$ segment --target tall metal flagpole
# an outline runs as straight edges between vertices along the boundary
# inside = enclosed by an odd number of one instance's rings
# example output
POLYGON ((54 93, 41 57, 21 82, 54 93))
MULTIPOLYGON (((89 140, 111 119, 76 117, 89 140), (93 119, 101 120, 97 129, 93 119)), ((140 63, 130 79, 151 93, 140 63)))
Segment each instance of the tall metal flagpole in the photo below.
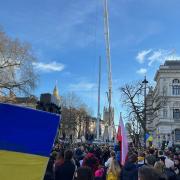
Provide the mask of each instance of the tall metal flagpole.
POLYGON ((100 124, 101 115, 100 114, 100 97, 101 83, 101 57, 99 57, 99 72, 98 87, 98 105, 97 120, 97 128, 96 126, 97 130, 96 133, 97 131, 97 140, 99 140, 99 136, 100 124))
MULTIPOLYGON (((108 6, 107 0, 104 0, 104 29, 105 33, 106 49, 106 54, 108 69, 108 94, 109 110, 109 120, 108 124, 111 128, 113 126, 112 117, 111 106, 112 108, 112 79, 111 64, 110 47, 110 42, 109 27, 108 6)), ((110 132, 108 132, 109 134, 109 138, 110 136, 110 132)))

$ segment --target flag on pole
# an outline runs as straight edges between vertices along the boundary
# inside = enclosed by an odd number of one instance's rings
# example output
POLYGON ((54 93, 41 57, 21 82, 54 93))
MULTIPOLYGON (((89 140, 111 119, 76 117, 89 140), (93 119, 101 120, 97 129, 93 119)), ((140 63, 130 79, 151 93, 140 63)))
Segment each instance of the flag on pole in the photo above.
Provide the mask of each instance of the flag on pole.
POLYGON ((121 147, 121 165, 124 165, 125 163, 126 158, 128 153, 128 143, 126 135, 125 128, 123 122, 121 112, 120 114, 120 118, 119 123, 117 136, 117 140, 120 142, 121 146, 120 149, 121 147))
POLYGON ((51 150, 53 145, 59 123, 60 117, 57 115, 41 111, 7 104, 0 104, 0 179, 5 180, 11 179, 16 180, 36 179, 39 180, 43 179, 46 168, 51 150))
POLYGON ((145 138, 146 141, 151 142, 153 141, 153 137, 148 133, 146 133, 145 138))

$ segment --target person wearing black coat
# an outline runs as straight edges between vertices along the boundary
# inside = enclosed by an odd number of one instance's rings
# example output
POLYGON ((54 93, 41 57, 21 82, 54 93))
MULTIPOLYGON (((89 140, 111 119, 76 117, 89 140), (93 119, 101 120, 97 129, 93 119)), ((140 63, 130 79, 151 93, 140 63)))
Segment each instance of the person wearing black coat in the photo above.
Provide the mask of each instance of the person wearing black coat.
POLYGON ((55 172, 55 180, 72 180, 74 175, 75 170, 75 166, 72 160, 72 158, 73 154, 71 150, 68 150, 65 152, 64 163, 58 167, 57 168, 55 172))
POLYGON ((131 154, 133 155, 129 156, 128 161, 127 161, 122 169, 120 177, 120 180, 138 180, 138 168, 136 164, 135 164, 137 161, 137 155, 135 154, 131 154))

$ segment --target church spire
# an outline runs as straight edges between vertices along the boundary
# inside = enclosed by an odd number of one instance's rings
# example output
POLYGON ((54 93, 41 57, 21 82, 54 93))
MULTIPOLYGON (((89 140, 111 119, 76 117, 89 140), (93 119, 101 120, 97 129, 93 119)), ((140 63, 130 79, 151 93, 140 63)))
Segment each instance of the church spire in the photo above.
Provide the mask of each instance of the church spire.
POLYGON ((53 94, 56 98, 59 97, 59 94, 56 84, 53 91, 53 94))
POLYGON ((60 100, 59 92, 57 86, 57 82, 56 80, 56 84, 53 91, 53 95, 59 100, 60 100))

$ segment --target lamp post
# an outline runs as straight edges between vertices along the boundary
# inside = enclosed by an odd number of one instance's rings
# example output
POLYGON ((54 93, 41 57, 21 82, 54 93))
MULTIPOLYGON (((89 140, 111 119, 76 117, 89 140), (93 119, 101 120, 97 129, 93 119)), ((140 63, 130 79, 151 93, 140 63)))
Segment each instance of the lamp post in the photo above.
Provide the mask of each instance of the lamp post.
POLYGON ((147 123, 146 120, 147 122, 146 115, 146 89, 148 81, 146 79, 146 75, 144 79, 142 82, 144 85, 144 148, 146 148, 146 134, 147 130, 146 127, 147 123))

